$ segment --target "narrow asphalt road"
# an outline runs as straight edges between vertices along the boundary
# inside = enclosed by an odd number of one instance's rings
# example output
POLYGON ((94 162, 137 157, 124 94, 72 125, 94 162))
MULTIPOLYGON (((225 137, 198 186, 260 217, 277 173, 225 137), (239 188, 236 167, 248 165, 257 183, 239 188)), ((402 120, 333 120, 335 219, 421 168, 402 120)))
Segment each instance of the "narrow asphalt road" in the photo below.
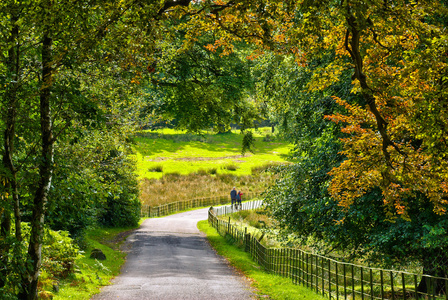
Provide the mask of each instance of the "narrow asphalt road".
POLYGON ((147 219, 126 241, 125 248, 128 255, 120 275, 113 280, 112 285, 104 287, 101 293, 94 296, 92 300, 128 299, 137 300, 147 299, 162 300, 195 299, 200 300, 254 299, 256 295, 251 292, 249 284, 243 277, 239 275, 227 264, 226 260, 216 254, 207 242, 206 238, 197 228, 197 222, 207 218, 207 208, 178 214, 160 218, 147 219))

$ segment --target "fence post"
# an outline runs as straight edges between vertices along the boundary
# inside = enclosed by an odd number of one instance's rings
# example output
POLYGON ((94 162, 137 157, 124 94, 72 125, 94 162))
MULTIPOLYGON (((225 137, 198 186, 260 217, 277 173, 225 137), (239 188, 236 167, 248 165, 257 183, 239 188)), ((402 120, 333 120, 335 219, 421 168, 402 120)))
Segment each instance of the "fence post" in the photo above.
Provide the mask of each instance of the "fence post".
POLYGON ((351 268, 351 274, 352 286, 352 290, 353 298, 351 299, 355 300, 355 283, 354 270, 354 266, 352 263, 351 268))
POLYGON ((360 267, 360 272, 361 288, 361 299, 364 300, 364 284, 363 271, 363 267, 360 267))
POLYGON ((309 262, 308 257, 309 257, 308 253, 306 253, 305 257, 306 261, 305 259, 306 269, 306 286, 309 287, 309 262))
POLYGON ((150 219, 151 215, 151 206, 149 206, 148 209, 148 216, 150 219))
POLYGON ((391 271, 390 270, 390 275, 391 287, 392 299, 395 299, 394 284, 393 272, 391 271))
POLYGON ((343 276, 344 282, 343 280, 344 284, 344 300, 348 299, 347 298, 347 291, 346 286, 347 288, 346 271, 346 265, 347 264, 343 263, 343 276))
POLYGON ((243 240, 243 246, 245 251, 248 252, 246 251, 247 247, 247 237, 246 239, 247 235, 247 227, 245 227, 244 235, 243 240))
POLYGON ((330 259, 326 259, 328 260, 328 291, 329 299, 331 299, 331 263, 330 259))
POLYGON ((446 300, 448 300, 448 279, 444 279, 445 289, 445 294, 446 300))
POLYGON ((336 286, 336 294, 337 300, 339 300, 339 279, 338 268, 339 270, 338 265, 338 264, 335 260, 335 264, 336 278, 336 282, 335 280, 336 286))
POLYGON ((418 283, 417 285, 418 280, 417 279, 417 275, 414 274, 414 288, 415 298, 418 299, 418 283))
POLYGON ((325 296, 325 290, 324 286, 325 288, 324 277, 324 260, 322 256, 321 259, 321 284, 322 292, 322 296, 325 296))
POLYGON ((405 277, 404 273, 401 273, 402 277, 402 281, 403 295, 403 299, 406 300, 406 290, 405 277))
POLYGON ((383 276, 383 272, 384 271, 380 270, 380 274, 381 290, 381 299, 384 300, 384 290, 383 286, 384 282, 383 276))

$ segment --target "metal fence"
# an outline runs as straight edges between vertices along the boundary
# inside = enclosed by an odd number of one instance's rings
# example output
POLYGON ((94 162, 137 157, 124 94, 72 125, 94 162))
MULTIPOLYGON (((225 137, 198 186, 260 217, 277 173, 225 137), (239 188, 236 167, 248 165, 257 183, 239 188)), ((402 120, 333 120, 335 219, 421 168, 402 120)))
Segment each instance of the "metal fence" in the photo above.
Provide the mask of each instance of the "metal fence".
MULTIPOLYGON (((218 215, 232 212, 232 208, 224 208, 217 209, 209 209, 208 222, 223 236, 231 236, 235 242, 244 247, 245 251, 250 253, 253 259, 268 272, 290 278, 296 284, 301 284, 331 299, 363 299, 385 300, 390 299, 417 299, 448 300, 448 278, 444 278, 398 271, 367 267, 339 261, 298 249, 288 248, 268 248, 263 245, 253 236, 247 233, 247 228, 243 231, 226 221, 218 219, 218 215), (425 281, 426 291, 419 290, 419 281, 425 281)), ((245 208, 252 207, 247 202, 245 208)))
MULTIPOLYGON (((228 204, 230 201, 230 195, 226 196, 221 196, 209 197, 197 198, 183 201, 179 201, 157 206, 142 205, 141 213, 141 217, 157 217, 169 215, 177 212, 199 207, 204 207, 220 205, 228 204)), ((244 198, 248 200, 254 199, 261 194, 257 192, 250 192, 244 194, 244 198)), ((243 202, 243 206, 246 204, 243 202)))

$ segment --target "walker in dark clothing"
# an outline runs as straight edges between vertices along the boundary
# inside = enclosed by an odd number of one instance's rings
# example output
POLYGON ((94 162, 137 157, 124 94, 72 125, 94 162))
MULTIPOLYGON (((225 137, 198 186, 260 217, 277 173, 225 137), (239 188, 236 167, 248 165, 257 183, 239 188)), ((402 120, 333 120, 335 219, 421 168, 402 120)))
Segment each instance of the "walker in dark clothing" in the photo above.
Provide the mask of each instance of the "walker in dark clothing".
POLYGON ((236 205, 237 201, 237 197, 238 195, 236 190, 235 189, 234 187, 230 193, 231 199, 231 206, 233 209, 234 205, 236 205))

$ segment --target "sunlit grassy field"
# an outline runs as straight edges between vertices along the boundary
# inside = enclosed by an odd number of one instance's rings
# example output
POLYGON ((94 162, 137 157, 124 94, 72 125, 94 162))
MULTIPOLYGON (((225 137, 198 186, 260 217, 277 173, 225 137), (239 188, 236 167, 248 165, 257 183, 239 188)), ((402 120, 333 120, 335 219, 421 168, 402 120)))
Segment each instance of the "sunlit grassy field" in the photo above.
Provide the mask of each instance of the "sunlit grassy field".
POLYGON ((263 192, 275 180, 275 176, 269 172, 262 172, 267 168, 274 165, 288 163, 287 156, 291 147, 288 143, 274 139, 270 128, 263 128, 254 132, 255 144, 252 152, 242 154, 242 142, 243 136, 236 131, 224 134, 207 133, 201 136, 170 129, 163 129, 155 131, 143 131, 134 137, 134 157, 137 162, 137 173, 140 179, 140 199, 143 204, 153 206, 173 202, 193 199, 195 198, 227 195, 233 186, 244 193, 255 192, 263 192))
POLYGON ((194 135, 171 129, 162 129, 155 131, 142 131, 134 138, 135 144, 135 157, 138 167, 137 173, 139 178, 158 179, 168 173, 175 173, 185 175, 201 171, 212 174, 231 174, 239 176, 252 174, 252 169, 263 165, 284 162, 291 146, 284 142, 275 141, 271 139, 270 128, 263 128, 254 132, 255 146, 252 153, 248 152, 242 155, 242 142, 243 136, 236 131, 224 134, 207 133, 202 136, 194 135))

